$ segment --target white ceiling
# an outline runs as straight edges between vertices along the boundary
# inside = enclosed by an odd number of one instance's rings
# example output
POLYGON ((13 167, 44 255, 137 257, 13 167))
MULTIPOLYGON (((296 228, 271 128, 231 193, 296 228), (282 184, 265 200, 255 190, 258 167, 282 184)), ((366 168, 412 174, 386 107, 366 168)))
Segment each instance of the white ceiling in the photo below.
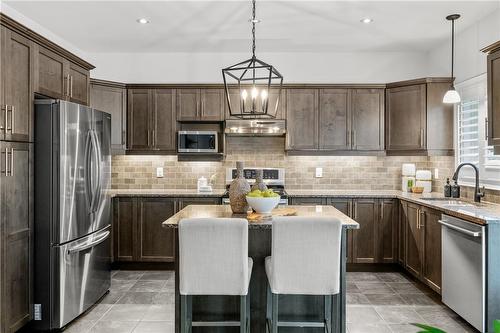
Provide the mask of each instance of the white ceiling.
MULTIPOLYGON (((48 1, 22 1, 2 0, 9 6, 86 52, 93 53, 153 53, 176 52, 250 52, 250 1, 48 1), (150 20, 151 24, 141 25, 135 22, 140 16, 150 20)), ((445 16, 452 13, 459 13, 463 15, 456 25, 459 31, 500 7, 500 1, 272 1, 257 0, 257 17, 263 21, 257 25, 257 52, 325 52, 380 51, 426 51, 444 41, 450 35, 450 26, 445 16), (365 17, 373 18, 374 22, 368 25, 360 23, 360 19, 365 17)))

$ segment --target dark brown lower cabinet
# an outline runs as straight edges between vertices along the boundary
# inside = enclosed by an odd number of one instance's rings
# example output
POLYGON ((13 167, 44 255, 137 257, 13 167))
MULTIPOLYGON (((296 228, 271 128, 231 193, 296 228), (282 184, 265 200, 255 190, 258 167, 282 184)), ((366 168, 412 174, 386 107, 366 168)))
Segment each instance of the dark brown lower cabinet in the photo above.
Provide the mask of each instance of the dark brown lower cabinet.
POLYGON ((438 221, 441 216, 441 212, 433 209, 415 204, 402 201, 401 203, 402 211, 400 215, 399 232, 400 236, 399 245, 399 253, 403 253, 403 258, 402 263, 406 270, 419 279, 436 292, 441 293, 441 276, 442 272, 441 261, 441 227, 438 221))
POLYGON ((169 218, 181 209, 189 205, 211 205, 220 204, 221 198, 202 198, 190 197, 182 198, 160 197, 116 197, 113 202, 113 261, 118 262, 171 262, 175 261, 175 246, 174 233, 173 229, 167 229, 162 227, 162 222, 169 218))
POLYGON ((353 257, 352 259, 353 263, 376 263, 378 260, 377 251, 379 239, 379 224, 377 199, 355 199, 353 205, 353 219, 360 224, 360 228, 356 230, 353 230, 352 245, 353 248, 352 253, 353 257))
POLYGON ((161 223, 176 213, 176 200, 169 198, 141 198, 138 203, 139 204, 138 217, 138 241, 137 248, 138 252, 137 257, 138 261, 143 262, 173 262, 175 258, 174 230, 163 228, 161 223))
POLYGON ((327 204, 327 198, 321 197, 294 197, 289 199, 291 205, 323 205, 327 204))
POLYGON ((441 226, 438 221, 441 217, 441 213, 442 212, 425 207, 421 209, 422 212, 421 219, 421 225, 423 236, 423 263, 422 278, 427 285, 438 293, 441 293, 441 284, 442 264, 441 260, 442 256, 441 247, 441 226))
POLYGON ((397 200, 391 199, 379 199, 379 210, 380 218, 378 222, 377 257, 377 263, 395 263, 397 260, 397 247, 396 243, 397 237, 397 226, 399 205, 397 200))
POLYGON ((32 291, 33 277, 32 273, 33 243, 33 203, 32 192, 33 188, 32 155, 32 144, 15 142, 0 142, 0 216, 1 220, 0 229, 0 242, 1 250, 0 265, 1 269, 0 286, 1 332, 15 332, 32 319, 32 291))

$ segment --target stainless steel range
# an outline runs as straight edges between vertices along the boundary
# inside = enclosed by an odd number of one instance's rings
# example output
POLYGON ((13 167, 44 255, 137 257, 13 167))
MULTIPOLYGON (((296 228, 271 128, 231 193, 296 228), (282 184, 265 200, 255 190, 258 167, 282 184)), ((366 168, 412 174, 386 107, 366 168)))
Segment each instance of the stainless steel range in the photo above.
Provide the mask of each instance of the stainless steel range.
MULTIPOLYGON (((285 170, 282 168, 260 168, 244 168, 244 176, 251 185, 255 182, 256 174, 256 170, 263 169, 263 180, 266 185, 275 192, 279 194, 281 198, 279 204, 280 205, 288 205, 288 196, 285 190, 285 170)), ((237 172, 236 168, 226 168, 226 188, 227 190, 223 197, 222 202, 224 204, 229 204, 229 197, 228 190, 231 182, 237 176, 237 172)))

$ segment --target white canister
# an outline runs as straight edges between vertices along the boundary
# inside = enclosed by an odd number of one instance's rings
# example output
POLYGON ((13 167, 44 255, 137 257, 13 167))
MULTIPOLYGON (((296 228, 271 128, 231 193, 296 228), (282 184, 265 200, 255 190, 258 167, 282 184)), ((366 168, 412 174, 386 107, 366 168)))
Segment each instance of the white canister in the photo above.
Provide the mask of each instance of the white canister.
POLYGON ((415 186, 419 187, 423 187, 424 188, 423 193, 428 193, 432 192, 432 181, 430 180, 416 180, 416 184, 415 186))
POLYGON ((199 178, 197 182, 197 187, 199 191, 201 189, 199 188, 206 187, 208 183, 207 184, 207 179, 203 176, 199 178))
POLYGON ((415 172, 416 168, 415 164, 408 163, 404 163, 403 165, 402 163, 402 175, 405 176, 415 176, 415 172))
POLYGON ((426 180, 431 181, 432 179, 432 174, 430 170, 417 170, 416 173, 416 180, 426 180))

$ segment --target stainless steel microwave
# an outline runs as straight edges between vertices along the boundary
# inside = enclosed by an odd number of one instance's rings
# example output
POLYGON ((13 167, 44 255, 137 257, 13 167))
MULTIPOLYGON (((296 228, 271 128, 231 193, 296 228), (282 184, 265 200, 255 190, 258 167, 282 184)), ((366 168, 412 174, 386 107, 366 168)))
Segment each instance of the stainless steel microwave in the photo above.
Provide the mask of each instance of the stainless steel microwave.
POLYGON ((218 133, 215 131, 178 131, 178 153, 218 153, 218 133))

